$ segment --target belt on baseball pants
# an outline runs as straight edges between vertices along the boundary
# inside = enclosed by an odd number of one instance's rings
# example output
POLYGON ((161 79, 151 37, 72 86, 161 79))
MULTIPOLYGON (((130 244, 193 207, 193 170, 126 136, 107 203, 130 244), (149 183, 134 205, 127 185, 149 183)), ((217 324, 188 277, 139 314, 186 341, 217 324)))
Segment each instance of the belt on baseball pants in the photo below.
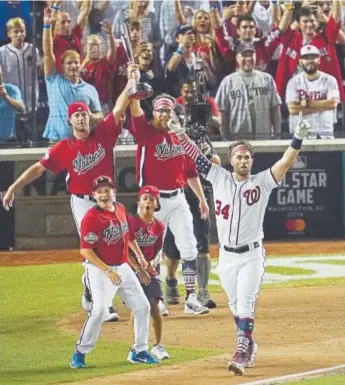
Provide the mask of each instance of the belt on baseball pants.
POLYGON ((225 250, 225 251, 235 253, 244 253, 250 251, 251 249, 255 249, 259 247, 261 243, 257 242, 253 242, 255 243, 245 245, 237 248, 234 248, 219 244, 221 245, 219 246, 225 250))
POLYGON ((180 188, 176 190, 171 192, 171 193, 160 192, 160 198, 170 198, 178 195, 179 193, 184 191, 183 188, 180 188))
POLYGON ((79 194, 75 194, 78 198, 88 200, 93 202, 96 203, 96 201, 92 196, 79 194))

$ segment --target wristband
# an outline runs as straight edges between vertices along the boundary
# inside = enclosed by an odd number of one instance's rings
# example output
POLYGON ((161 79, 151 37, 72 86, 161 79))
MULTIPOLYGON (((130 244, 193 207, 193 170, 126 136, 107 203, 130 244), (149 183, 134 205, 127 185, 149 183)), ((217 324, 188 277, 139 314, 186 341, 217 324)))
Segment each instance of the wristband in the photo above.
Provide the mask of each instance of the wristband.
POLYGON ((56 10, 54 11, 59 11, 60 7, 59 9, 59 6, 53 4, 51 7, 51 9, 56 10))
POLYGON ((51 27, 51 25, 49 24, 44 24, 43 27, 45 29, 50 29, 51 27))
POLYGON ((302 142, 302 140, 294 136, 290 145, 293 149, 298 150, 302 149, 301 148, 302 142))
POLYGON ((177 48, 176 53, 182 56, 184 52, 183 49, 182 50, 179 46, 178 49, 177 48))

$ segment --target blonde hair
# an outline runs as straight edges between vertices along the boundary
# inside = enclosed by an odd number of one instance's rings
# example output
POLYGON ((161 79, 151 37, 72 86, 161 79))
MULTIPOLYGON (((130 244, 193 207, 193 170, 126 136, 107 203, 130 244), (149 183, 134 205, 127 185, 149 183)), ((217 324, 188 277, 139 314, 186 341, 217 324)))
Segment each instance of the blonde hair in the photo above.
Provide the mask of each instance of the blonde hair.
POLYGON ((92 43, 97 42, 101 44, 105 44, 103 37, 99 35, 95 34, 92 34, 87 37, 87 43, 92 43))
POLYGON ((22 27, 26 28, 25 27, 25 23, 23 19, 19 17, 15 18, 12 18, 8 20, 6 24, 7 30, 8 33, 11 29, 22 27))
POLYGON ((64 52, 61 58, 61 63, 63 64, 65 60, 69 57, 71 57, 78 58, 80 62, 80 57, 79 53, 73 50, 68 50, 64 52))
POLYGON ((196 11, 194 15, 192 25, 194 30, 195 30, 197 36, 198 32, 196 28, 197 16, 201 13, 207 14, 209 16, 210 24, 209 30, 208 33, 209 34, 213 37, 214 37, 214 33, 212 24, 211 19, 210 13, 207 11, 203 9, 200 9, 196 11))

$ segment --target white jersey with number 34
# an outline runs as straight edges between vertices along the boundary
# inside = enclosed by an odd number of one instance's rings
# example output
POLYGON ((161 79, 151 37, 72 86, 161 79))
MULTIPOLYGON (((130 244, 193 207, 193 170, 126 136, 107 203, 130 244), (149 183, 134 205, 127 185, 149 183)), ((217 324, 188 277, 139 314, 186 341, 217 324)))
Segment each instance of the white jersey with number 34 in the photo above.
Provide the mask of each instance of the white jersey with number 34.
POLYGON ((213 189, 218 236, 220 244, 232 247, 237 247, 257 241, 261 241, 264 237, 263 228, 263 223, 265 212, 272 190, 278 186, 272 174, 271 169, 268 169, 255 175, 251 175, 248 180, 239 182, 234 179, 233 174, 221 167, 213 164, 206 177, 207 180, 211 182, 213 189))

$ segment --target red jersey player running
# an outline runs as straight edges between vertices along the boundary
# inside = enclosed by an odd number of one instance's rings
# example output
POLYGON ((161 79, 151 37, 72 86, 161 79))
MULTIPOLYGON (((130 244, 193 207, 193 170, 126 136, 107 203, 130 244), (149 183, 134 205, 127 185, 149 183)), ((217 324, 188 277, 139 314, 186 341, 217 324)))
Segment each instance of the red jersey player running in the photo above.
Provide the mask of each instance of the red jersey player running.
POLYGON ((163 238, 165 227, 163 223, 154 217, 154 212, 160 210, 159 199, 159 190, 153 186, 145 186, 140 189, 138 197, 138 204, 139 212, 137 215, 129 217, 129 221, 135 233, 137 242, 148 264, 148 268, 151 278, 149 285, 143 285, 143 289, 151 306, 151 315, 153 322, 153 326, 155 334, 155 344, 150 352, 161 360, 170 358, 169 354, 161 343, 162 335, 162 316, 158 305, 160 300, 163 300, 163 294, 161 286, 161 281, 159 277, 159 269, 163 244, 163 238))
MULTIPOLYGON (((137 176, 139 181, 139 187, 148 184, 157 187, 160 192, 160 210, 156 212, 156 217, 169 227, 175 238, 176 245, 181 254, 182 264, 182 271, 186 289, 185 314, 196 315, 209 313, 208 309, 200 304, 195 293, 196 279, 196 259, 198 254, 196 241, 193 229, 193 218, 184 194, 184 188, 188 183, 200 202, 200 211, 203 216, 207 217, 209 210, 195 165, 185 154, 182 146, 179 142, 175 134, 169 134, 168 122, 171 118, 176 104, 175 99, 169 95, 163 94, 156 97, 153 101, 153 118, 152 123, 148 122, 140 106, 140 102, 136 100, 131 100, 132 126, 132 132, 138 142, 136 161, 137 176)), ((133 77, 140 79, 139 69, 132 67, 133 77)))
MULTIPOLYGON (((128 88, 132 86, 133 80, 129 80, 127 86, 118 99, 112 112, 91 133, 90 126, 90 112, 86 104, 79 102, 72 103, 68 108, 69 122, 72 127, 74 138, 68 138, 64 139, 49 149, 43 158, 28 169, 10 186, 3 199, 4 208, 8 210, 13 205, 14 193, 24 186, 37 179, 48 169, 57 175, 63 170, 68 171, 66 180, 68 191, 71 195, 71 208, 79 234, 81 222, 87 210, 95 205, 95 201, 92 195, 92 184, 95 177, 102 175, 113 177, 114 172, 113 148, 122 130, 122 117, 129 103, 127 95, 128 88)), ((107 315, 107 320, 113 320, 118 318, 117 314, 111 313, 107 315)), ((132 67, 129 63, 129 72, 132 67)))
MULTIPOLYGON (((146 363, 151 364, 160 362, 148 353, 149 327, 149 303, 138 280, 128 262, 136 269, 141 271, 147 264, 135 239, 135 235, 128 223, 126 209, 122 204, 114 201, 115 194, 113 181, 108 176, 99 176, 93 183, 93 197, 98 205, 88 211, 82 221, 80 239, 81 255, 86 259, 86 277, 92 296, 92 308, 83 326, 81 334, 71 361, 70 366, 76 369, 85 368, 85 354, 92 351, 98 339, 104 317, 108 310, 108 301, 109 295, 114 296, 118 293, 127 306, 133 311, 134 315, 135 345, 131 357, 131 363, 146 363), (133 257, 128 257, 128 245, 136 256, 139 266, 133 257)), ((143 275, 141 280, 148 284, 149 276, 143 275)))

